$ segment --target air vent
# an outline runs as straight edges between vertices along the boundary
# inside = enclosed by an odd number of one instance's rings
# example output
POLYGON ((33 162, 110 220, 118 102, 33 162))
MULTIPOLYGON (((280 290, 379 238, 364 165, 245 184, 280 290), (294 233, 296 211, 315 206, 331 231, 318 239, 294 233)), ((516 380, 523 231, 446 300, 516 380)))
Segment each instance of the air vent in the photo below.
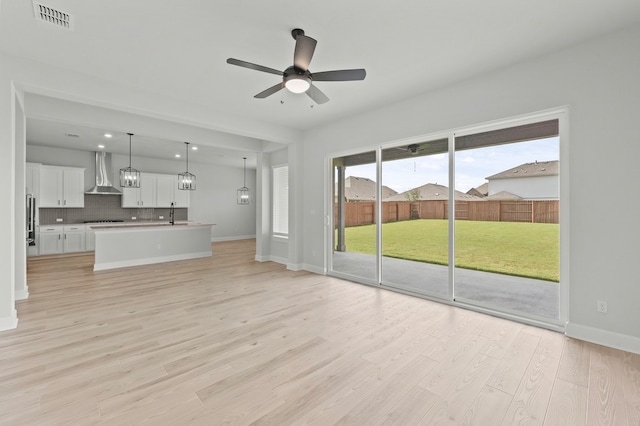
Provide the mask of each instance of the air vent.
POLYGON ((73 28, 73 17, 69 14, 45 5, 35 1, 33 1, 34 13, 36 19, 40 21, 49 23, 65 29, 72 30, 73 28))
POLYGON ((79 138, 79 135, 77 134, 69 133, 65 133, 65 136, 73 138, 79 138))

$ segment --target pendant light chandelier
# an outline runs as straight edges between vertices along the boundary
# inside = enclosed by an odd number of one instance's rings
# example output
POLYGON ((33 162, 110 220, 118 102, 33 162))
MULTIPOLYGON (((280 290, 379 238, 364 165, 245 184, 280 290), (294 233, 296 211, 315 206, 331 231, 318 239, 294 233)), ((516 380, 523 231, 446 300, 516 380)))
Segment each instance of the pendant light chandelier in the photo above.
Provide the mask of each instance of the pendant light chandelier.
POLYGON ((246 157, 243 157, 244 163, 243 172, 244 178, 243 182, 243 186, 237 190, 237 204, 242 205, 246 205, 250 204, 250 192, 248 187, 246 187, 246 157))
POLYGON ((131 168, 131 138, 133 135, 133 133, 127 133, 129 136, 129 166, 125 168, 120 169, 120 186, 124 188, 140 188, 140 173, 138 170, 131 168))
POLYGON ((196 190, 196 175, 189 173, 188 168, 188 162, 189 142, 185 142, 186 148, 186 172, 178 174, 178 189, 183 190, 196 190))

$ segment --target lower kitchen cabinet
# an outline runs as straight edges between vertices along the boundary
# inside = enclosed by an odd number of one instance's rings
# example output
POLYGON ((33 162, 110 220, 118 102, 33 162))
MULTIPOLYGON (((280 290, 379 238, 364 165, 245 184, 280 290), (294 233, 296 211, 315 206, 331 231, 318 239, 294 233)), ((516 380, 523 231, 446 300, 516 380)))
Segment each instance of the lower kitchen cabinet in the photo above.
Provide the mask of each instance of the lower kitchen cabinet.
POLYGON ((40 226, 39 241, 39 254, 42 255, 60 253, 62 253, 63 248, 62 237, 63 229, 62 231, 62 226, 40 226))
POLYGON ((85 251, 85 225, 72 225, 70 226, 63 226, 63 253, 76 252, 80 252, 85 251))
POLYGON ((39 254, 42 255, 62 253, 80 252, 85 251, 85 225, 65 225, 61 226, 41 226, 39 236, 39 254))

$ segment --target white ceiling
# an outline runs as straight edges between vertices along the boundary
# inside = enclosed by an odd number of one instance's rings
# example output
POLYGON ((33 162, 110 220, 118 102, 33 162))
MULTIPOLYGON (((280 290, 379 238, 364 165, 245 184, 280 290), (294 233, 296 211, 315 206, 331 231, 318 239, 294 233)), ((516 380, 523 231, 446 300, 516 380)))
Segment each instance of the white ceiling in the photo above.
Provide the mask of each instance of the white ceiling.
MULTIPOLYGON (((225 114, 304 131, 346 117, 377 108, 483 73, 553 51, 637 23, 640 19, 640 0, 483 0, 408 0, 395 2, 378 0, 272 1, 227 0, 203 1, 114 0, 99 2, 80 0, 44 0, 40 2, 74 15, 74 30, 63 30, 35 20, 31 0, 4 1, 0 10, 0 50, 10 54, 101 78, 107 81, 215 109, 225 114), (228 65, 225 59, 232 57, 282 70, 291 65, 295 42, 289 32, 297 26, 318 41, 310 69, 314 72, 337 69, 366 68, 368 77, 362 82, 318 82, 317 86, 331 99, 327 104, 316 105, 305 95, 294 95, 284 90, 266 99, 254 99, 253 95, 277 83, 279 76, 228 65)), ((62 138, 47 138, 45 134, 57 127, 40 117, 36 120, 28 117, 27 136, 61 145, 70 141, 62 138)), ((65 133, 81 132, 82 123, 73 123, 81 128, 69 128, 65 133)))

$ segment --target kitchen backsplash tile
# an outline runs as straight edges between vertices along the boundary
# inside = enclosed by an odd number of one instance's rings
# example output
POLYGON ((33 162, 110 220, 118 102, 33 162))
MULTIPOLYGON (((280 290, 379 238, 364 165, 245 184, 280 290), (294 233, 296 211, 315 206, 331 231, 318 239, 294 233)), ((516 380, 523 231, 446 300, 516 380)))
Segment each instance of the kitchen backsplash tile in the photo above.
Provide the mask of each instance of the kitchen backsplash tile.
MULTIPOLYGON (((169 221, 169 208, 121 208, 121 197, 116 195, 100 195, 84 194, 84 208, 43 208, 39 209, 39 221, 41 225, 50 225, 63 223, 82 223, 86 221, 113 220, 132 221, 131 217, 136 217, 136 221, 151 220, 159 220, 159 216, 163 216, 165 220, 169 221), (62 223, 56 220, 62 218, 62 223)), ((175 208, 175 220, 188 220, 188 208, 175 208)))

